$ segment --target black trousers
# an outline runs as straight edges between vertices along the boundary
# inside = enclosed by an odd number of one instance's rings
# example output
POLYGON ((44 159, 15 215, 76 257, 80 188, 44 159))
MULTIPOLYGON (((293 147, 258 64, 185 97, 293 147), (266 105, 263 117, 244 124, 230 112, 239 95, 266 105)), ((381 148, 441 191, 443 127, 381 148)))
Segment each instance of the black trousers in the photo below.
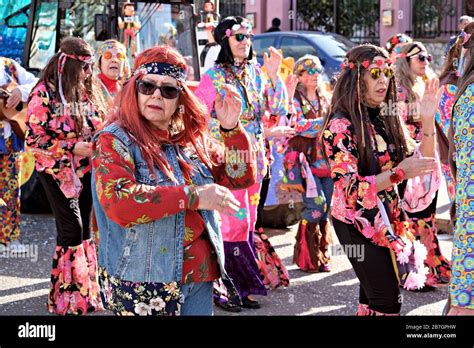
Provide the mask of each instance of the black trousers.
POLYGON ((66 198, 55 181, 52 176, 43 172, 39 172, 39 177, 45 191, 53 212, 55 218, 57 230, 57 246, 67 247, 80 245, 83 240, 91 239, 90 225, 92 209, 91 177, 90 173, 85 174, 81 180, 83 188, 80 194, 79 198, 66 198))
POLYGON ((256 219, 255 230, 258 230, 259 228, 263 228, 263 221, 264 207, 265 203, 268 193, 270 182, 270 178, 265 178, 267 179, 263 179, 260 194, 260 200, 257 209, 257 214, 256 219))
POLYGON ((387 314, 396 314, 400 312, 401 306, 401 299, 399 289, 399 284, 390 253, 388 248, 376 246, 366 239, 353 225, 349 225, 333 218, 333 225, 337 236, 347 255, 360 282, 359 303, 368 305, 370 309, 387 314), (347 252, 351 250, 360 250, 360 254, 352 252, 347 252))

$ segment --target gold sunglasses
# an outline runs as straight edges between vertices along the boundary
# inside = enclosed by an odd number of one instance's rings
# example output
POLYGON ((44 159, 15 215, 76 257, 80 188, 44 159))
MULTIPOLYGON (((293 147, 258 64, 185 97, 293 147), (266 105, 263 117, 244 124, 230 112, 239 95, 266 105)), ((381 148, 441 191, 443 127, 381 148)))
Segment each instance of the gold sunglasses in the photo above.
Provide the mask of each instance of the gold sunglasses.
POLYGON ((382 72, 388 79, 392 78, 394 76, 394 72, 393 68, 389 67, 388 67, 384 69, 378 68, 373 68, 369 70, 370 76, 375 80, 377 80, 380 76, 382 72))

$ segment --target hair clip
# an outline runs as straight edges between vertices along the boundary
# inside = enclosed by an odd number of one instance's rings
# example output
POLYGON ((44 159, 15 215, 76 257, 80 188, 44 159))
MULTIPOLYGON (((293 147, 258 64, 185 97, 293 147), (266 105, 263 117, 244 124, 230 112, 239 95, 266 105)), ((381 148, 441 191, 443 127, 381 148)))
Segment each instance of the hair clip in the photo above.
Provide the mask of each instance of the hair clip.
POLYGON ((227 29, 225 32, 225 36, 229 38, 232 34, 232 30, 231 29, 227 29))

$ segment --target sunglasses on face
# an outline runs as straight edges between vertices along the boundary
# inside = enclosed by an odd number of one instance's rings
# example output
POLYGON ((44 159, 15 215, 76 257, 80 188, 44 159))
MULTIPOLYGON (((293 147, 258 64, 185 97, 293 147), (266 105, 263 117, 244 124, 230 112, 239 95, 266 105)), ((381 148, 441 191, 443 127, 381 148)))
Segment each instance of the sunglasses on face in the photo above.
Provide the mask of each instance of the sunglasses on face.
POLYGON ((422 62, 428 61, 426 62, 431 62, 432 60, 432 55, 426 55, 420 54, 416 57, 420 62, 424 63, 422 62))
POLYGON ((380 77, 382 72, 388 79, 392 78, 394 76, 394 72, 393 68, 389 67, 388 67, 384 69, 376 68, 369 69, 370 75, 374 80, 376 80, 380 77))
POLYGON ((86 72, 90 69, 88 68, 92 69, 94 63, 85 62, 81 62, 82 69, 86 72))
POLYGON ((113 55, 114 56, 119 60, 121 61, 125 60, 125 56, 122 52, 118 52, 115 54, 109 51, 107 51, 103 54, 103 58, 107 60, 112 59, 113 55))
POLYGON ((255 37, 254 36, 253 34, 246 34, 238 33, 231 36, 235 36, 237 42, 241 42, 245 39, 251 40, 255 37))
POLYGON ((176 86, 166 85, 158 86, 151 82, 144 80, 138 80, 136 85, 138 92, 144 95, 153 95, 157 89, 159 89, 162 97, 168 99, 173 99, 177 98, 181 91, 181 88, 176 86))
POLYGON ((323 70, 322 68, 311 68, 307 70, 306 70, 309 75, 321 74, 323 70))

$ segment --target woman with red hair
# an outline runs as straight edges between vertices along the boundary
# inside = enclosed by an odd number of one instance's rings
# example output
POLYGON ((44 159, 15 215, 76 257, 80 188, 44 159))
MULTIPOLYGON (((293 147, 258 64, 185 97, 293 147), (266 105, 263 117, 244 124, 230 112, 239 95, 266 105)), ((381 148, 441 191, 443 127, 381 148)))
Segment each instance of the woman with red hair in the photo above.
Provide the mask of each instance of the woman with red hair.
MULTIPOLYGON (((241 105, 237 90, 230 86, 224 86, 224 97, 220 96, 216 99, 216 114, 221 124, 220 133, 225 140, 224 147, 220 147, 207 136, 208 120, 205 106, 201 104, 185 84, 186 62, 177 51, 167 46, 156 46, 141 53, 135 60, 133 77, 126 83, 116 100, 117 110, 110 118, 108 126, 95 137, 93 163, 93 190, 94 206, 101 237, 99 247, 99 277, 104 305, 118 315, 212 315, 212 283, 220 277, 233 289, 224 267, 224 251, 218 214, 232 214, 239 210, 239 203, 227 187, 242 188, 254 185, 256 173, 255 162, 248 137, 239 121, 241 105), (242 175, 236 175, 233 166, 242 167, 242 175), (236 154, 248 154, 241 158, 236 154)), ((234 290, 235 300, 240 299, 234 290)))

